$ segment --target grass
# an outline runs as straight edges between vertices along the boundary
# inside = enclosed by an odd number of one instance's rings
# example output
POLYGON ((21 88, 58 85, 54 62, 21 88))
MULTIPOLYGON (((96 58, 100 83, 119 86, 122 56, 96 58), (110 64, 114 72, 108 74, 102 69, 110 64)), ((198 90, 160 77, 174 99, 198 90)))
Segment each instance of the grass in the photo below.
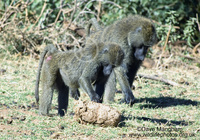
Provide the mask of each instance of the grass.
MULTIPOLYGON (((84 125, 78 123, 73 120, 73 106, 74 99, 70 98, 69 101, 68 113, 62 118, 56 115, 57 111, 57 105, 56 94, 54 94, 53 102, 51 112, 54 117, 39 116, 37 107, 35 106, 34 87, 38 61, 30 57, 11 56, 4 53, 0 58, 0 69, 6 69, 5 73, 0 75, 0 139, 68 139, 66 138, 75 139, 146 139, 189 139, 194 140, 200 138, 200 79, 199 68, 195 67, 195 64, 190 64, 193 68, 189 68, 180 65, 178 66, 174 65, 167 69, 149 69, 141 68, 138 72, 152 75, 156 74, 177 82, 182 78, 189 83, 189 85, 183 84, 179 87, 173 87, 157 81, 145 79, 142 78, 135 80, 134 84, 136 88, 133 92, 137 102, 131 107, 125 104, 119 104, 122 94, 116 93, 115 102, 109 105, 118 109, 122 114, 122 120, 117 127, 101 127, 90 124, 84 125)), ((81 99, 88 99, 86 94, 82 93, 81 99)))

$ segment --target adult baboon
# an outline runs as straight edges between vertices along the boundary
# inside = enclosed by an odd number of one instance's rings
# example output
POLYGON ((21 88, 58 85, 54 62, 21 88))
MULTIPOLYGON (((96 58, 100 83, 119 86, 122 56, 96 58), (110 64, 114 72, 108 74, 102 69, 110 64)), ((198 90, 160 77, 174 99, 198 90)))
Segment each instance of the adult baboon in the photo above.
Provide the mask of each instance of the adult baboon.
MULTIPOLYGON (((129 103, 132 105, 134 102, 134 97, 130 87, 131 87, 134 80, 134 78, 141 64, 144 59, 147 52, 148 48, 156 43, 157 39, 156 30, 151 20, 144 17, 137 15, 133 15, 135 16, 129 16, 114 23, 108 26, 103 29, 100 29, 96 22, 91 21, 90 24, 89 28, 87 30, 87 34, 89 35, 86 39, 86 45, 91 43, 95 41, 95 42, 99 42, 114 43, 119 44, 122 48, 125 54, 125 58, 122 63, 121 66, 114 69, 114 72, 112 72, 107 82, 104 95, 104 101, 113 101, 116 89, 116 77, 118 81, 124 94, 124 99, 121 100, 124 102, 129 103), (92 33, 90 33, 90 29, 92 23, 96 29, 96 31, 92 33)), ((104 90, 102 90, 98 92, 104 92, 104 90)))
POLYGON ((120 65, 124 58, 124 54, 118 44, 112 43, 106 43, 108 44, 100 43, 95 44, 90 44, 84 48, 73 51, 73 50, 65 52, 55 51, 55 49, 52 49, 52 45, 48 45, 44 50, 40 58, 39 66, 38 71, 36 82, 35 95, 37 103, 39 100, 38 92, 41 66, 43 71, 41 71, 42 75, 41 79, 42 81, 42 97, 40 100, 39 110, 41 114, 45 115, 49 114, 50 107, 52 102, 54 88, 56 87, 58 91, 58 114, 62 117, 67 109, 68 103, 69 89, 72 96, 76 99, 80 98, 79 97, 77 90, 80 87, 84 89, 87 93, 92 101, 101 102, 102 98, 101 92, 98 92, 100 88, 104 89, 107 80, 113 68, 120 65), (50 51, 49 55, 43 65, 42 63, 47 52, 50 51), (92 82, 96 88, 95 91, 92 86, 92 82))

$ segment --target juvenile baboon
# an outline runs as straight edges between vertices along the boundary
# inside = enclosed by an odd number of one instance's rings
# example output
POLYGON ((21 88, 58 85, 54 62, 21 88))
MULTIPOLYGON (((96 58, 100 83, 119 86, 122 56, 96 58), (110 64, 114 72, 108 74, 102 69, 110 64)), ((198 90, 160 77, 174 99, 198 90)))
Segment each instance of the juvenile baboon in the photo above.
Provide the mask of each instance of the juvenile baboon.
MULTIPOLYGON (((96 32, 90 33, 90 28, 86 29, 89 36, 86 39, 86 45, 95 42, 115 43, 120 45, 125 53, 125 57, 120 67, 115 68, 113 72, 111 74, 107 82, 105 90, 104 96, 104 101, 108 102, 109 101, 113 101, 116 89, 116 77, 118 81, 124 94, 124 99, 121 100, 124 102, 129 103, 132 105, 134 102, 134 97, 130 87, 131 87, 134 80, 134 78, 141 64, 144 59, 147 52, 148 48, 156 43, 157 39, 156 30, 151 20, 144 17, 137 15, 133 15, 135 16, 129 16, 114 23, 104 28, 99 30, 99 25, 94 25, 99 23, 95 22, 91 22, 95 27, 97 29, 96 32)), ((104 91, 104 90, 101 90, 100 93, 104 91)))
POLYGON ((49 114, 50 107, 52 102, 54 88, 57 88, 58 92, 58 114, 62 117, 67 109, 68 103, 69 89, 71 96, 78 100, 79 96, 77 90, 80 87, 84 89, 87 93, 92 101, 101 102, 103 95, 99 92, 99 88, 104 88, 107 80, 113 68, 120 65, 124 58, 124 54, 118 44, 112 43, 106 43, 108 44, 101 43, 94 44, 89 45, 84 48, 73 51, 73 50, 65 52, 55 51, 51 48, 53 47, 48 45, 45 49, 40 58, 39 66, 38 71, 36 82, 35 95, 37 103, 39 100, 38 91, 41 66, 42 66, 42 72, 41 70, 42 75, 41 79, 42 85, 42 96, 40 100, 39 110, 41 114, 45 115, 49 114), (46 60, 44 60, 45 54, 50 51, 49 55, 46 60), (93 89, 92 82, 96 89, 93 89), (42 64, 43 61, 45 61, 43 65, 42 64))

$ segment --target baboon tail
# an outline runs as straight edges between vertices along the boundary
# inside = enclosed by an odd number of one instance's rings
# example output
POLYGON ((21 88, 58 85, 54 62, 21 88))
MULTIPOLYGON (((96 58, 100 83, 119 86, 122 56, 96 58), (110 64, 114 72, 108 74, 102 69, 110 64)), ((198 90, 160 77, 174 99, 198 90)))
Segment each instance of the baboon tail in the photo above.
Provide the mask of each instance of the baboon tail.
POLYGON ((55 48, 53 44, 48 44, 44 49, 44 50, 40 56, 39 64, 37 72, 36 80, 35 89, 35 93, 36 103, 40 102, 39 101, 39 84, 41 71, 45 56, 48 52, 53 53, 56 51, 57 51, 56 46, 55 48))
POLYGON ((96 18, 91 18, 93 19, 90 19, 89 23, 86 29, 87 36, 91 35, 90 34, 90 29, 92 25, 93 25, 96 31, 101 30, 101 28, 98 23, 96 18))

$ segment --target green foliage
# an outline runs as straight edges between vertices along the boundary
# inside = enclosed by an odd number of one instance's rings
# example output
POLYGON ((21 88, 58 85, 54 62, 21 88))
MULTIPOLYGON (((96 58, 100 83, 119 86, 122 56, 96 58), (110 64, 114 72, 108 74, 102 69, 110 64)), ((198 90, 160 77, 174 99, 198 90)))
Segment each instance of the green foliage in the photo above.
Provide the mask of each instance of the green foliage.
POLYGON ((189 19, 185 25, 185 27, 183 31, 184 33, 184 37, 182 38, 186 39, 189 46, 192 46, 191 42, 195 40, 194 37, 195 37, 195 33, 197 28, 195 25, 196 25, 196 20, 198 19, 194 18, 190 18, 190 21, 189 19))
POLYGON ((186 40, 188 44, 192 47, 191 42, 199 42, 200 40, 200 35, 195 22, 193 21, 196 21, 196 14, 200 12, 200 3, 196 0, 191 1, 183 0, 167 0, 169 1, 161 0, 156 1, 150 0, 129 0, 129 2, 126 1, 114 0, 115 3, 121 6, 121 9, 116 6, 111 4, 106 4, 101 7, 103 7, 103 11, 105 11, 105 15, 103 13, 101 18, 105 25, 112 23, 114 20, 119 19, 130 14, 139 14, 150 18, 160 23, 161 24, 156 24, 159 39, 164 41, 166 38, 167 33, 169 29, 169 25, 173 26, 172 27, 170 33, 169 41, 173 42, 179 40, 186 40), (160 26, 162 25, 168 25, 166 26, 160 26))
POLYGON ((172 42, 174 42, 178 40, 179 39, 181 39, 181 36, 179 30, 178 30, 176 25, 178 24, 178 21, 176 20, 179 16, 176 11, 170 11, 166 13, 167 17, 165 20, 166 25, 169 25, 165 27, 157 25, 157 30, 158 38, 159 36, 160 40, 163 40, 162 44, 164 44, 164 40, 166 40, 167 33, 170 29, 170 33, 169 40, 172 42), (175 25, 176 27, 176 28, 174 27, 175 25), (170 27, 171 25, 171 29, 170 27))
MULTIPOLYGON (((103 25, 109 25, 115 21, 131 14, 138 14, 152 19, 156 26, 159 40, 165 41, 170 24, 172 27, 170 32, 169 41, 173 43, 178 40, 185 40, 190 47, 192 47, 198 42, 200 42, 200 34, 197 25, 197 21, 196 14, 200 13, 200 5, 199 0, 194 0, 190 1, 186 0, 159 0, 155 1, 151 0, 130 0, 126 1, 116 0, 110 1, 106 0, 102 1, 88 0, 76 0, 77 5, 75 9, 75 1, 71 0, 57 1, 59 0, 43 0, 45 1, 37 0, 32 1, 20 0, 2 0, 0 2, 0 38, 3 46, 11 46, 10 50, 14 52, 22 52, 24 49, 29 51, 37 45, 40 45, 45 42, 53 42, 51 40, 55 41, 55 37, 51 35, 61 31, 62 26, 65 21, 72 21, 72 23, 80 26, 85 27, 88 20, 92 17, 99 18, 103 25), (30 32, 30 30, 39 30, 41 33, 30 32), (54 26, 52 30, 44 30, 53 26, 54 26), (9 17, 8 15, 13 12, 15 13, 9 17), (20 39, 22 35, 24 39, 20 39), (27 5, 25 4, 31 2, 27 5), (1 29, 2 28, 4 32, 1 29)), ((74 42, 74 39, 63 34, 66 32, 61 32, 56 38, 56 44, 63 43, 63 39, 68 44, 74 42)), ((80 37, 73 33, 74 37, 79 39, 80 37)))

